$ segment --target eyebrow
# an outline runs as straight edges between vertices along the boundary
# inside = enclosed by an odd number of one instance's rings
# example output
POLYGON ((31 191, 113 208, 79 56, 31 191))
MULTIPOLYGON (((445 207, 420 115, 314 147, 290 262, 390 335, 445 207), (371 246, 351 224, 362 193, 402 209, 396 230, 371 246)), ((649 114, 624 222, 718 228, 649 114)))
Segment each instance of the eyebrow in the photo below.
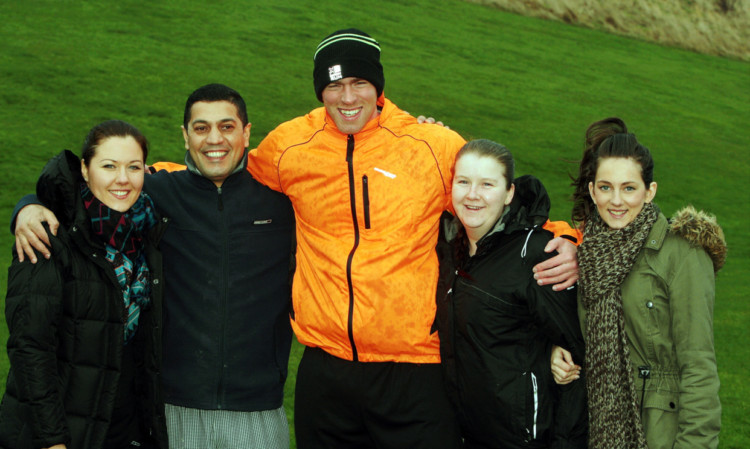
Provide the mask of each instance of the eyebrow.
MULTIPOLYGON (((233 117, 228 117, 230 118, 224 118, 217 121, 214 123, 221 123, 230 122, 228 121, 234 122, 238 121, 238 119, 233 117)), ((196 119, 190 124, 192 125, 200 123, 203 124, 209 124, 213 123, 209 121, 204 119, 196 119)))
MULTIPOLYGON (((106 159, 101 159, 100 162, 119 162, 121 161, 117 159, 105 158, 106 159)), ((133 159, 135 160, 126 161, 124 161, 128 163, 137 162, 143 162, 143 160, 139 159, 133 159)))
MULTIPOLYGON (((621 183, 620 182, 621 185, 632 184, 637 184, 638 182, 639 181, 628 180, 621 183)), ((613 184, 613 182, 605 179, 599 179, 601 180, 597 180, 596 183, 602 183, 613 184)))

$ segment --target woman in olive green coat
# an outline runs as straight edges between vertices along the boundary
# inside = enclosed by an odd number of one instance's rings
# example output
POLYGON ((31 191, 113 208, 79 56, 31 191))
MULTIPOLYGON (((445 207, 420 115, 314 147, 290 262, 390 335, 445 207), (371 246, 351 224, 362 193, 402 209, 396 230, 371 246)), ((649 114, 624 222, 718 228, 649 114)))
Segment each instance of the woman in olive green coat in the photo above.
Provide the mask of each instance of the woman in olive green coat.
MULTIPOLYGON (((641 145, 620 119, 612 118, 593 123, 586 132, 586 148, 575 184, 573 219, 584 224, 583 242, 579 249, 580 280, 579 313, 587 346, 585 363, 590 419, 589 448, 717 448, 720 425, 719 385, 713 339, 714 276, 723 263, 726 252, 723 234, 713 218, 690 208, 681 211, 670 223, 653 202, 657 186, 653 179, 653 161, 648 150, 641 145)), ((578 368, 562 348, 553 354, 553 372, 559 384, 570 382, 578 368)))

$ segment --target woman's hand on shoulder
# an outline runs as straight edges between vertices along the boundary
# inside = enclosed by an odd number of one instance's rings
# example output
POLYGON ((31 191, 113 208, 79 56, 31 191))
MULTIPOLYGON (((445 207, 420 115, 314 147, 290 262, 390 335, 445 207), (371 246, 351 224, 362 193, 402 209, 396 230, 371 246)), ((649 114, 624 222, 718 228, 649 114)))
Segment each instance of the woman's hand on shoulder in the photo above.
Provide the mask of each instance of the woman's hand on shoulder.
POLYGON ((571 353, 568 351, 558 346, 553 345, 550 362, 551 362, 551 372, 556 383, 560 385, 566 385, 580 378, 580 373, 581 367, 573 362, 571 353))

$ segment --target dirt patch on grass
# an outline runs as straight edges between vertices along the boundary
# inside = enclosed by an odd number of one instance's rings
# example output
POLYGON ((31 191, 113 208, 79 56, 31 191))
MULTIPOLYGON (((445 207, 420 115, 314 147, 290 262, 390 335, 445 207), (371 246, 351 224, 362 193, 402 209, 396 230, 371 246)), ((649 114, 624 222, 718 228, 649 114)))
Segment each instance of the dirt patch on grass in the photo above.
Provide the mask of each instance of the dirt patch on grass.
POLYGON ((466 0, 476 3, 491 5, 507 11, 529 16, 561 21, 652 41, 667 45, 680 47, 699 52, 750 61, 750 0, 540 0, 466 0))

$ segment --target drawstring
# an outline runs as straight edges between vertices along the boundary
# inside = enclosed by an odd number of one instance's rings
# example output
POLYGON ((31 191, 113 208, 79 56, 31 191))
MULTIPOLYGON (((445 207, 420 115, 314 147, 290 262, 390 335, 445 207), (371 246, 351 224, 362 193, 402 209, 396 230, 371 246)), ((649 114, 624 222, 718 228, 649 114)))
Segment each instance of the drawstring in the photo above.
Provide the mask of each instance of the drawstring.
POLYGON ((637 369, 639 369, 639 377, 643 379, 642 386, 642 394, 640 412, 642 416, 643 413, 645 394, 646 379, 650 379, 650 366, 641 366, 637 369))
POLYGON ((530 238, 535 229, 536 228, 532 228, 529 232, 526 239, 523 247, 521 253, 521 257, 524 258, 525 258, 526 255, 527 245, 530 238))

